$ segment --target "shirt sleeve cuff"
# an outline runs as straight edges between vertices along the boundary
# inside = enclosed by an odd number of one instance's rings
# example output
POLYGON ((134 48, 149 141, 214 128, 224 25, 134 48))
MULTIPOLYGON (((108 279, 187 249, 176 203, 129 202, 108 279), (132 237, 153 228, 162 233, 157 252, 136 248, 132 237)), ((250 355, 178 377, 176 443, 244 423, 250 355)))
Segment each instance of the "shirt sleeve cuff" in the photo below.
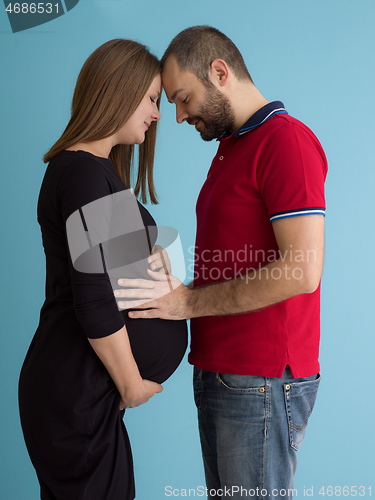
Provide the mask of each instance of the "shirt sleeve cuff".
POLYGON ((275 213, 270 215, 270 221, 271 223, 277 220, 293 217, 307 215, 314 215, 316 214, 325 216, 326 212, 325 208, 321 207, 312 207, 308 208, 292 210, 291 210, 280 212, 275 213))

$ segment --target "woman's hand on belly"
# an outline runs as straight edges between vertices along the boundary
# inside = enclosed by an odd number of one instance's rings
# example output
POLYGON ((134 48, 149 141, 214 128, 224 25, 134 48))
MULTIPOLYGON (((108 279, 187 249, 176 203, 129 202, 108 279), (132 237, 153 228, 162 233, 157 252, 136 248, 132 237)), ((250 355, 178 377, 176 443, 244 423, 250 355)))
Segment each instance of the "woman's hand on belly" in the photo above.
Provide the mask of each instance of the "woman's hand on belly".
POLYGON ((152 271, 158 271, 162 269, 168 274, 172 274, 171 263, 167 251, 159 245, 155 245, 150 256, 148 258, 148 263, 152 271))
POLYGON ((138 387, 133 385, 127 388, 121 396, 120 405, 120 410, 128 408, 134 408, 139 406, 147 402, 154 394, 162 392, 163 388, 160 384, 147 380, 141 379, 141 382, 138 387))
POLYGON ((120 409, 136 407, 148 401, 154 394, 162 392, 163 388, 160 384, 142 378, 132 352, 126 327, 125 326, 116 332, 105 337, 93 339, 88 339, 92 347, 99 358, 103 363, 116 386, 120 396, 120 409))

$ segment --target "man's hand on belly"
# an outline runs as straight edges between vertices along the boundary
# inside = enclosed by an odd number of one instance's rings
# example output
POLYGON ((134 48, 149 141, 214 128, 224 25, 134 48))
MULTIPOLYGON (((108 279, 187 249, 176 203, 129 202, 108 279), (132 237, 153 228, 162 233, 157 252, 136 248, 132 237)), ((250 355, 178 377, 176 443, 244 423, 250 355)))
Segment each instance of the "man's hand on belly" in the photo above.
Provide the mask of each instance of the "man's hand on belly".
POLYGON ((192 292, 177 279, 163 269, 158 272, 147 270, 152 280, 136 279, 122 279, 118 280, 119 286, 125 287, 114 291, 116 299, 126 299, 117 301, 120 310, 127 309, 134 309, 147 307, 149 309, 137 311, 131 311, 127 314, 132 318, 156 318, 174 320, 186 319, 190 317, 187 305, 188 301, 188 295, 192 292))

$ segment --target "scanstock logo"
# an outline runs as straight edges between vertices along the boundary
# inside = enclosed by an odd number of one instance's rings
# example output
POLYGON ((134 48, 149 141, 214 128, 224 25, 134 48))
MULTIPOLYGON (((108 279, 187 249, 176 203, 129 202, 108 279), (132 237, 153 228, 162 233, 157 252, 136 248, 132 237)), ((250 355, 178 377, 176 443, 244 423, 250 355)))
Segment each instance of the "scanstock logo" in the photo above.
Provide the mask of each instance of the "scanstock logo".
POLYGON ((51 21, 65 14, 75 7, 79 2, 79 0, 65 0, 41 1, 36 1, 24 0, 20 2, 16 2, 7 0, 3 0, 8 17, 13 33, 23 31, 51 21))

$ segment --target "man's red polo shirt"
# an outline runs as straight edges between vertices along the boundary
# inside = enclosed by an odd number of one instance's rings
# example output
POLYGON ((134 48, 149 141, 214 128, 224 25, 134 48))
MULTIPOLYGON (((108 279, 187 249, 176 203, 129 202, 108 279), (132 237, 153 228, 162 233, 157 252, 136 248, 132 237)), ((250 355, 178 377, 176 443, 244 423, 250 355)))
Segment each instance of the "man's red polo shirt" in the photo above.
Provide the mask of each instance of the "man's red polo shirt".
MULTIPOLYGON (((324 184, 327 171, 327 162, 322 146, 309 128, 287 114, 281 102, 272 102, 263 107, 236 133, 220 139, 219 147, 197 201, 197 229, 194 280, 195 286, 231 279, 245 274, 247 270, 262 268, 263 278, 267 279, 265 265, 280 257, 271 222, 280 218, 325 213, 324 184)), ((273 377, 281 377, 288 364, 295 378, 309 376, 319 372, 320 304, 320 288, 313 293, 294 297, 260 311, 238 315, 195 318, 191 320, 191 350, 188 361, 199 368, 216 372, 273 377)), ((295 259, 313 259, 315 255, 299 255, 296 248, 295 259)), ((290 279, 298 278, 297 273, 293 276, 290 269, 290 279)), ((272 278, 277 279, 276 270, 272 278)))

